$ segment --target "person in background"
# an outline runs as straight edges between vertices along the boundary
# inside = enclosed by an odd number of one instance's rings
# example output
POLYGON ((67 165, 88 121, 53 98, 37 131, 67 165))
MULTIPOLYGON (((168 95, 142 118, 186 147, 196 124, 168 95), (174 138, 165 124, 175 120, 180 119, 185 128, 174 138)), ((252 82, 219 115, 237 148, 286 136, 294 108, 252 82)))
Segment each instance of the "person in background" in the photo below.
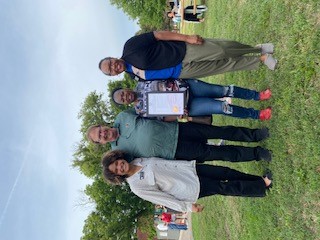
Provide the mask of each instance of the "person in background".
MULTIPOLYGON (((207 9, 208 8, 204 5, 197 5, 197 7, 194 15, 193 11, 194 7, 192 6, 188 6, 184 9, 183 13, 184 17, 184 20, 188 22, 203 22, 204 20, 204 13, 207 9)), ((169 12, 168 11, 167 16, 172 19, 173 22, 180 23, 181 21, 181 17, 179 8, 174 8, 169 12)))
POLYGON ((166 224, 166 225, 170 223, 181 224, 185 224, 186 220, 185 214, 183 213, 173 213, 163 212, 159 217, 160 220, 166 224))
MULTIPOLYGON (((197 22, 201 22, 204 20, 203 15, 206 10, 207 12, 207 7, 204 5, 196 5, 196 9, 195 10, 193 5, 188 5, 190 6, 185 7, 183 13, 185 22, 186 21, 197 22)), ((170 6, 171 10, 170 12, 167 12, 167 16, 173 20, 175 22, 181 22, 181 5, 176 4, 172 2, 170 2, 170 6)))

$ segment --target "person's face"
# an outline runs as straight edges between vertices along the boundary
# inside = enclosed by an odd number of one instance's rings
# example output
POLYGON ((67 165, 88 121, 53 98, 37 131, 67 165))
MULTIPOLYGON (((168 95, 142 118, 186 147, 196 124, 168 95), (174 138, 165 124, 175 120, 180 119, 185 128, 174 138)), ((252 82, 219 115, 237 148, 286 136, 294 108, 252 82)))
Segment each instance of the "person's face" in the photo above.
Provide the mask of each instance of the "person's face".
POLYGON ((168 17, 173 18, 175 16, 174 13, 170 12, 169 14, 168 12, 168 17))
POLYGON ((119 159, 109 165, 108 170, 117 175, 124 176, 122 175, 127 175, 129 172, 130 168, 129 164, 126 160, 122 159, 119 159))
POLYGON ((136 95, 134 91, 130 89, 120 89, 115 92, 114 93, 113 98, 116 103, 120 104, 124 104, 126 105, 131 103, 135 101, 136 99, 136 95))
POLYGON ((89 136, 94 142, 102 144, 106 144, 108 142, 112 142, 118 139, 119 135, 118 130, 115 128, 111 128, 104 126, 98 126, 100 127, 96 127, 92 128, 90 132, 89 131, 89 136))
POLYGON ((101 71, 107 75, 112 76, 118 75, 119 74, 125 71, 125 63, 122 59, 110 58, 112 59, 107 59, 103 61, 102 60, 101 67, 101 71))

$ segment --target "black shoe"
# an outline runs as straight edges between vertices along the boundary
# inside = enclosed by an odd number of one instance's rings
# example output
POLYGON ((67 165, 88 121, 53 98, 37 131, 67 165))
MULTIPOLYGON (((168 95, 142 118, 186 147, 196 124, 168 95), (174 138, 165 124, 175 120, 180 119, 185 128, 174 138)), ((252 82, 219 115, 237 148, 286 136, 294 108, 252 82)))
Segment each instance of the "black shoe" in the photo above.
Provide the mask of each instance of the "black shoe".
POLYGON ((265 127, 266 128, 259 129, 257 130, 256 135, 257 141, 260 141, 265 139, 269 137, 270 136, 269 131, 269 129, 265 127))
POLYGON ((271 162, 272 160, 272 156, 271 151, 270 151, 267 149, 261 147, 257 147, 257 160, 264 160, 268 162, 271 162))
MULTIPOLYGON (((265 172, 265 175, 264 173, 263 178, 267 177, 269 179, 272 181, 273 181, 273 175, 271 171, 272 170, 267 169, 265 172)), ((273 182, 271 182, 271 184, 265 188, 269 189, 273 187, 273 182)))

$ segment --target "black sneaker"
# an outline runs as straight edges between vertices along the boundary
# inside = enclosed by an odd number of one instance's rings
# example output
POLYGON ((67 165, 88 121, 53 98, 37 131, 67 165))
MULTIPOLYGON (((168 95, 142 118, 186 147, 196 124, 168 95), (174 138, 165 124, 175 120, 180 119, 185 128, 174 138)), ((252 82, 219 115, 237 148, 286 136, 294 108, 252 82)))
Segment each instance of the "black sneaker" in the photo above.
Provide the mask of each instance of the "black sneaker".
POLYGON ((264 140, 265 139, 269 137, 270 136, 269 131, 269 129, 265 127, 265 128, 258 129, 256 133, 256 137, 258 141, 264 140))
POLYGON ((270 151, 267 149, 261 147, 257 147, 257 160, 264 160, 268 162, 271 162, 272 158, 272 156, 271 151, 270 151))

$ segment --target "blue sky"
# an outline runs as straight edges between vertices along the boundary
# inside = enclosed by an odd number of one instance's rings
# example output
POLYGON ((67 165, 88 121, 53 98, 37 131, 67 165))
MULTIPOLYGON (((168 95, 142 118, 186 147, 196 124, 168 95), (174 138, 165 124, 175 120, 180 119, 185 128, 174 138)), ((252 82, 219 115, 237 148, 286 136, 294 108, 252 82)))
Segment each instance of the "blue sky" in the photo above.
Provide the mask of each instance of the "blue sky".
POLYGON ((98 69, 97 65, 100 59, 106 56, 120 57, 124 42, 138 30, 138 26, 105 0, 58 0, 54 1, 32 0, 0 0, 0 69, 1 73, 0 102, 0 122, 2 137, 0 141, 0 240, 21 240, 29 239, 36 240, 79 239, 82 234, 82 227, 85 219, 92 206, 79 206, 84 196, 82 191, 89 180, 70 167, 74 145, 80 138, 78 130, 80 125, 77 114, 84 99, 90 91, 105 92, 107 79, 98 69))

